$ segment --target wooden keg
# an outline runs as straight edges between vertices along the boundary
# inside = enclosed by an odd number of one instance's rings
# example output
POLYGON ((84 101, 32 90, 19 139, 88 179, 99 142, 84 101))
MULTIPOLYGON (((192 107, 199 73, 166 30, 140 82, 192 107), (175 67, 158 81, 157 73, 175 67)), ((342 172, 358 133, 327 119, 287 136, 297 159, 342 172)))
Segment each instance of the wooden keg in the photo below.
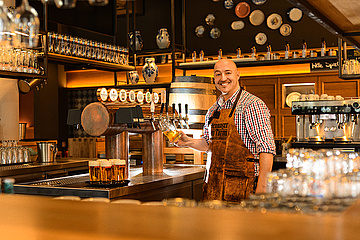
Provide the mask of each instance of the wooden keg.
POLYGON ((175 103, 178 111, 178 104, 181 103, 182 109, 182 114, 185 115, 185 104, 188 104, 189 114, 189 124, 191 128, 202 128, 205 121, 205 116, 209 108, 215 103, 216 99, 216 91, 215 86, 211 77, 193 76, 177 76, 173 78, 171 85, 169 97, 169 104, 175 103))

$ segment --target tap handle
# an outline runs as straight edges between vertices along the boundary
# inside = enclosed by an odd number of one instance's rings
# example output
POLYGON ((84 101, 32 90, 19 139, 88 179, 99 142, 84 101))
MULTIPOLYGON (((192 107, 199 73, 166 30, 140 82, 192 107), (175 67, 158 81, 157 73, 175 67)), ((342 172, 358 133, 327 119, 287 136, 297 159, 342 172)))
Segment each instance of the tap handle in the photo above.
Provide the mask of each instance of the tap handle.
POLYGON ((179 115, 181 115, 181 103, 178 104, 179 108, 179 115))
POLYGON ((166 102, 165 106, 166 114, 168 114, 168 104, 166 102))
POLYGON ((187 116, 188 112, 188 104, 185 104, 185 113, 187 116))
POLYGON ((160 115, 161 113, 162 115, 164 108, 164 103, 161 103, 160 115))
POLYGON ((172 106, 173 110, 172 108, 173 112, 174 115, 176 110, 175 107, 175 103, 173 103, 172 106))

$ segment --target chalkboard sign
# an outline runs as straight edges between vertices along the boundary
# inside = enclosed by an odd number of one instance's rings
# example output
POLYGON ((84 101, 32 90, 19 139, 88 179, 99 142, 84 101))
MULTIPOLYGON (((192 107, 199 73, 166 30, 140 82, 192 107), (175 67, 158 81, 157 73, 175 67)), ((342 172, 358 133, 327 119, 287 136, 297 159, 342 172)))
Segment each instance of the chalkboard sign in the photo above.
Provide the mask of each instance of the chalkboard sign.
POLYGON ((310 63, 310 70, 311 72, 322 71, 338 71, 339 67, 339 64, 338 59, 333 59, 331 60, 321 60, 314 62, 310 63))

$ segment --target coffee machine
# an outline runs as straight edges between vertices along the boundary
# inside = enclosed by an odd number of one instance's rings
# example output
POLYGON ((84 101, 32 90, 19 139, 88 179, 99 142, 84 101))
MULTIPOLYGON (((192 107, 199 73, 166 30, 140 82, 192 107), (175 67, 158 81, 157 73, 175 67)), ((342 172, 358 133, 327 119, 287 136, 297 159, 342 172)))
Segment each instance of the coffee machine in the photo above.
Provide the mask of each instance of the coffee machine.
POLYGON ((359 121, 360 107, 360 99, 349 99, 345 100, 322 100, 300 101, 292 101, 292 115, 296 115, 296 142, 355 142, 360 141, 360 125, 359 121))

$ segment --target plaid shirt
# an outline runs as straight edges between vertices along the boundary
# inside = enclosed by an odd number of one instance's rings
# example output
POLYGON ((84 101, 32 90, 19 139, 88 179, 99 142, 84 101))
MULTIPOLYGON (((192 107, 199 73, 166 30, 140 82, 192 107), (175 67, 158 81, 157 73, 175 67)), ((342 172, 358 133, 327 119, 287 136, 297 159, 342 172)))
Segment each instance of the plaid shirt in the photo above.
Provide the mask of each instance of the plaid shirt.
MULTIPOLYGON (((251 152, 254 155, 255 159, 259 159, 259 153, 263 152, 266 153, 276 154, 275 144, 270 121, 270 112, 265 103, 259 98, 244 90, 242 90, 234 115, 234 121, 240 136, 246 146, 251 152)), ((240 88, 233 94, 231 98, 224 102, 223 96, 220 96, 218 99, 208 111, 205 117, 205 123, 203 131, 203 138, 209 143, 211 136, 211 126, 209 126, 209 119, 215 110, 227 109, 232 108, 240 88)))

